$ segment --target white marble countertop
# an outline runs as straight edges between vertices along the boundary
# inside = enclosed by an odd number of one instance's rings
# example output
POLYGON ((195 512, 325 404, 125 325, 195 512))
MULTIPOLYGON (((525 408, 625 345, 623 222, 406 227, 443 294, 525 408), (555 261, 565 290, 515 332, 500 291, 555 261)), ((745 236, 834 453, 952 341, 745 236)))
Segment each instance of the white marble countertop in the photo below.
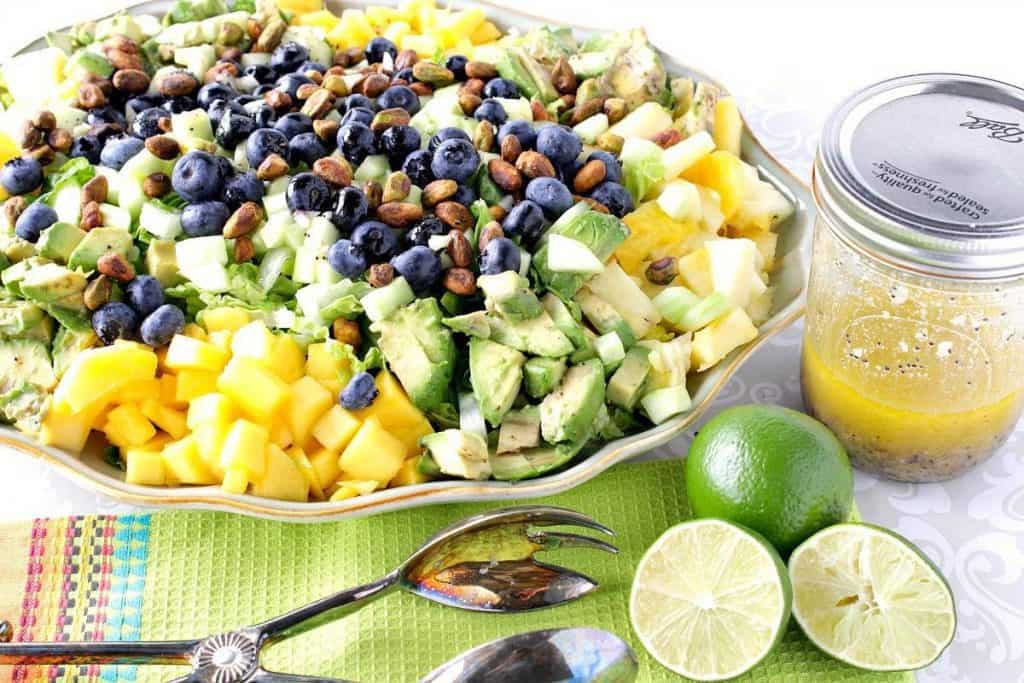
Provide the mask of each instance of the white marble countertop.
MULTIPOLYGON (((727 83, 738 96, 749 122, 771 151, 799 175, 807 178, 822 120, 841 97, 872 81, 918 71, 955 71, 1021 82, 1018 46, 1024 18, 1024 3, 995 0, 978 0, 968 3, 939 0, 863 0, 856 2, 721 0, 696 6, 674 0, 632 0, 629 4, 574 0, 552 3, 539 0, 519 0, 515 5, 558 20, 611 27, 643 25, 661 47, 727 83)), ((955 641, 940 660, 917 676, 922 683, 1024 683, 1024 428, 1022 424, 1001 452, 960 479, 942 484, 914 485, 886 482, 858 473, 856 495, 865 519, 894 529, 925 549, 953 585, 960 618, 955 641)), ((26 456, 0 448, 0 522, 35 517, 136 511, 67 481, 26 456)), ((714 408, 749 402, 766 402, 801 407, 797 362, 802 327, 798 324, 767 343, 728 385, 714 408)), ((4 51, 14 49, 50 27, 101 14, 123 3, 107 0, 50 0, 45 9, 26 3, 5 3, 0 30, 4 51)), ((654 455, 679 457, 687 450, 686 436, 654 455)))

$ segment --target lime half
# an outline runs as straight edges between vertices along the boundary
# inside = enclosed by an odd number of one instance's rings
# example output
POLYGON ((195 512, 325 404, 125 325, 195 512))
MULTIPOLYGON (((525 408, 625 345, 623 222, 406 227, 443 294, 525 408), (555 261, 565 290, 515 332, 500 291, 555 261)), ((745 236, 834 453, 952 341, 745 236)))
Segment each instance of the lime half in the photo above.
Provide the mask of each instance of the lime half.
POLYGON ((950 588, 936 567, 910 543, 898 535, 871 525, 850 523, 832 526, 817 533, 798 547, 789 558, 789 570, 794 592, 793 613, 808 638, 827 654, 855 666, 875 671, 902 671, 922 668, 937 659, 953 638, 956 625, 955 608, 950 588))
POLYGON ((783 637, 790 613, 791 589, 785 567, 777 552, 764 538, 739 526, 717 519, 700 519, 680 524, 668 530, 651 547, 640 562, 632 587, 630 613, 633 626, 645 648, 665 667, 683 676, 700 681, 717 681, 735 677, 755 667, 783 637))

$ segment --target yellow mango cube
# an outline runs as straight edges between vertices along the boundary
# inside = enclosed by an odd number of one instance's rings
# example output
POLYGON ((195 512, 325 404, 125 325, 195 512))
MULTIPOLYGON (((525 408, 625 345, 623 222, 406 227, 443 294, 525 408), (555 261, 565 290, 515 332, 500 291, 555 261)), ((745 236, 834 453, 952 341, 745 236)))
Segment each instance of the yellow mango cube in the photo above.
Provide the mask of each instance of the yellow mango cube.
POLYGON ((177 379, 176 375, 166 373, 159 376, 160 388, 160 403, 178 408, 186 406, 187 403, 178 399, 177 394, 177 379))
POLYGON ((321 447, 309 455, 308 458, 314 472, 317 484, 321 492, 325 492, 341 475, 341 469, 338 463, 338 454, 321 447))
POLYGON ((327 35, 327 40, 337 47, 363 47, 375 36, 375 32, 362 10, 347 9, 342 12, 339 21, 327 35))
POLYGON ((227 423, 237 418, 237 411, 231 400, 224 394, 217 392, 212 392, 199 397, 190 403, 187 415, 187 427, 195 430, 199 425, 210 422, 227 423))
POLYGON ((126 385, 136 380, 153 378, 156 374, 157 356, 149 347, 131 342, 118 342, 110 346, 90 349, 76 356, 55 389, 53 397, 53 404, 66 406, 70 414, 80 413, 93 403, 107 403, 126 385))
POLYGON ((274 422, 271 426, 269 432, 269 441, 282 449, 286 449, 290 447, 296 442, 293 434, 288 426, 281 422, 274 422))
POLYGON ((69 408, 65 405, 55 403, 47 413, 41 424, 39 436, 43 444, 53 446, 77 454, 83 450, 94 424, 102 417, 105 423, 105 416, 104 412, 106 405, 102 403, 97 403, 82 412, 72 415, 69 408))
POLYGON ((274 0, 278 9, 290 13, 300 15, 311 13, 323 10, 323 0, 274 0))
POLYGON ((435 34, 439 36, 444 43, 444 47, 454 47, 460 40, 467 39, 486 19, 485 13, 481 8, 473 7, 447 15, 438 21, 435 34))
POLYGON ((191 370, 185 369, 178 373, 175 385, 175 398, 178 403, 185 404, 189 403, 201 396, 217 391, 217 373, 203 370, 191 370))
POLYGON ((323 500, 325 496, 323 491, 319 484, 316 472, 303 449, 297 446, 292 446, 286 450, 286 454, 291 458, 298 469, 303 475, 307 482, 309 487, 308 495, 318 500, 323 500))
POLYGON ((208 333, 219 331, 235 331, 247 324, 251 321, 251 315, 247 310, 235 307, 224 306, 202 310, 200 315, 202 323, 208 333))
POLYGON ((747 189, 747 179, 742 160, 732 152, 719 149, 705 156, 683 172, 682 178, 716 191, 721 198, 721 209, 726 222, 734 215, 742 202, 747 189))
POLYGON ((267 420, 286 403, 290 396, 290 387, 272 372, 251 358, 233 358, 229 363, 217 380, 217 388, 229 397, 247 414, 261 420, 267 420))
POLYGON ((338 482, 331 496, 329 501, 336 502, 356 497, 362 495, 367 495, 377 489, 380 485, 378 481, 351 480, 338 482))
POLYGON ((228 359, 228 354, 222 349, 208 342, 180 334, 174 336, 168 348, 165 364, 170 368, 178 371, 186 369, 207 371, 216 373, 223 369, 228 359))
POLYGON ((215 421, 201 423, 193 428, 192 435, 195 440, 200 456, 214 474, 221 478, 225 476, 225 471, 220 462, 222 448, 232 423, 215 421))
POLYGON ((322 381, 327 380, 338 381, 340 377, 349 373, 349 365, 348 361, 336 353, 340 343, 334 340, 329 340, 321 343, 310 344, 307 349, 307 354, 305 374, 322 381))
POLYGON ((201 326, 195 323, 189 323, 183 328, 182 335, 205 342, 207 338, 206 330, 201 326))
POLYGON ((316 27, 322 29, 325 33, 329 33, 340 21, 338 17, 328 10, 320 10, 295 16, 291 22, 296 25, 316 27))
POLYGON ((164 462, 160 451, 149 450, 141 448, 131 448, 124 451, 125 464, 126 470, 125 481, 130 484, 146 486, 164 486, 167 482, 164 462))
POLYGON ((112 409, 107 415, 107 420, 103 429, 109 441, 113 444, 123 448, 138 446, 148 441, 156 435, 156 430, 150 421, 141 411, 137 404, 125 404, 112 409))
POLYGON ((274 352, 276 338, 262 321, 257 320, 249 323, 234 332, 230 349, 233 357, 240 357, 251 358, 269 367, 275 363, 274 352))
POLYGON ((302 444, 306 443, 312 433, 313 426, 334 402, 333 395, 325 389, 313 378, 308 376, 303 376, 291 384, 291 396, 286 409, 285 416, 289 427, 296 442, 302 444))
POLYGON ((428 419, 424 417, 420 422, 416 424, 394 427, 389 427, 388 430, 394 437, 403 443, 406 449, 406 456, 411 457, 417 455, 423 450, 419 444, 421 438, 434 432, 434 430, 428 419))
POLYGON ((210 343, 230 354, 233 340, 233 332, 229 330, 218 330, 209 333, 208 338, 210 343))
POLYGON ((489 21, 484 21, 473 31, 469 37, 470 41, 475 45, 480 45, 493 42, 501 38, 502 34, 499 28, 493 23, 489 21))
POLYGON ((249 483, 248 474, 243 468, 235 468, 226 472, 221 483, 221 488, 226 492, 241 495, 246 493, 249 483))
POLYGON ((312 435, 323 446, 336 453, 340 453, 349 443, 360 428, 362 422, 349 411, 335 404, 317 420, 312 429, 312 435))
POLYGON ((147 399, 140 404, 141 412, 155 425, 175 439, 182 439, 189 431, 185 413, 166 406, 153 399, 147 399))
POLYGON ((389 487, 396 487, 423 483, 430 481, 430 477, 420 472, 418 465, 418 457, 409 457, 403 462, 401 467, 395 476, 389 483, 389 487))
POLYGON ((164 432, 158 432, 154 437, 137 448, 144 450, 155 451, 162 451, 166 445, 173 442, 174 440, 170 435, 164 432))
POLYGON ((265 450, 265 457, 266 467, 264 476, 252 482, 252 493, 257 496, 288 501, 304 502, 308 500, 309 492, 309 483, 305 476, 301 473, 293 460, 282 450, 274 444, 268 444, 265 450))
POLYGON ((405 459, 406 448, 404 444, 385 430, 376 418, 370 418, 364 423, 342 452, 339 463, 345 478, 386 482, 394 478, 400 469, 405 459))
POLYGON ((275 336, 275 341, 272 354, 273 361, 270 366, 277 376, 287 383, 294 382, 304 375, 304 371, 306 360, 306 355, 294 337, 287 334, 275 336))
POLYGON ((396 378, 390 373, 382 370, 375 379, 375 384, 378 390, 378 395, 370 406, 354 412, 359 419, 364 420, 370 417, 375 417, 388 429, 418 425, 425 419, 423 413, 412 403, 396 378))
POLYGON ((171 443, 163 448, 162 455, 165 467, 169 475, 182 484, 195 485, 207 485, 219 483, 219 479, 209 468, 199 454, 197 443, 193 437, 187 437, 171 443))
POLYGON ((123 386, 113 398, 113 401, 120 404, 127 403, 137 403, 149 399, 158 399, 160 395, 160 382, 156 377, 134 380, 123 386))
POLYGON ((229 429, 222 445, 220 457, 220 465, 223 470, 229 471, 233 468, 241 468, 245 470, 251 482, 262 477, 266 470, 266 452, 269 441, 269 434, 267 429, 249 421, 240 419, 235 421, 229 429))

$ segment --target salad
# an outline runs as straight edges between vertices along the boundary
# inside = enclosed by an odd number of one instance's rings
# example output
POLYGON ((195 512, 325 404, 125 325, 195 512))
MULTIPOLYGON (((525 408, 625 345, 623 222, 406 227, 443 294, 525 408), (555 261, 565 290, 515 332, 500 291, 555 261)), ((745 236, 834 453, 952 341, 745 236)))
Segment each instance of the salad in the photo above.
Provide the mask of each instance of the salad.
POLYGON ((1 69, 0 167, 0 410, 5 421, 49 444, 75 453, 99 443, 130 483, 145 485, 221 485, 226 491, 290 500, 338 500, 438 478, 521 480, 550 472, 609 440, 659 424, 691 407, 686 381, 754 338, 772 308, 776 226, 792 212, 791 202, 739 157, 742 123, 734 101, 710 84, 670 75, 641 29, 580 39, 562 27, 504 34, 478 9, 440 9, 430 0, 331 14, 316 0, 178 0, 164 17, 122 14, 49 35, 49 47, 12 58, 1 69))

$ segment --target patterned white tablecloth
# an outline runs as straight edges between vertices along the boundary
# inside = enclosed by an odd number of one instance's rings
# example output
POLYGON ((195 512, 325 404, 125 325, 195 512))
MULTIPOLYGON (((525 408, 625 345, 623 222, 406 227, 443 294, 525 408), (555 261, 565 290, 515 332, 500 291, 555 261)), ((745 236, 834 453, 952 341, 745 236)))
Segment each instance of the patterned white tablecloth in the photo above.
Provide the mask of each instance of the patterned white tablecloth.
MULTIPOLYGON (((698 6, 643 0, 634 0, 629 9, 596 2, 598 16, 588 20, 610 26, 644 24, 661 45, 678 48, 679 54, 723 77, 739 93, 745 115, 766 146, 801 177, 807 178, 822 118, 842 94, 874 79, 919 70, 965 70, 1013 79, 1016 69, 999 46, 1020 38, 1016 33, 1024 18, 1024 5, 980 0, 972 4, 978 12, 939 12, 959 4, 941 0, 843 3, 779 2, 789 10, 802 5, 802 11, 775 12, 776 3, 747 3, 737 0, 698 6), (721 32, 677 34, 678 27, 701 22, 700 15, 721 12, 720 5, 742 6, 747 20, 733 27, 732 45, 753 45, 763 35, 772 34, 777 52, 770 58, 757 49, 736 51, 720 44, 721 32), (876 50, 859 48, 861 39, 870 30, 876 50), (981 12, 987 4, 1000 15, 981 12), (913 36, 898 27, 914 26, 913 36), (822 31, 827 26, 843 30, 822 31)), ((864 519, 893 529, 917 543, 938 565, 953 585, 960 620, 955 641, 940 660, 917 676, 920 683, 1024 683, 1024 424, 998 454, 955 482, 919 485, 886 482, 858 472, 855 491, 864 519)), ((126 513, 138 510, 78 487, 25 456, 0 448, 0 521, 90 513, 126 513)), ((801 407, 798 364, 802 325, 798 324, 768 342, 730 382, 711 411, 751 401, 801 407)), ((4 11, 12 44, 53 20, 50 13, 39 14, 27 6, 12 5, 4 11)), ((537 11, 572 18, 596 3, 570 0, 554 8, 542 1, 522 0, 537 11)), ((117 6, 116 0, 80 3, 75 0, 53 0, 69 16, 96 15, 95 5, 117 6)), ((655 457, 680 457, 687 451, 688 436, 651 454, 655 457)))

